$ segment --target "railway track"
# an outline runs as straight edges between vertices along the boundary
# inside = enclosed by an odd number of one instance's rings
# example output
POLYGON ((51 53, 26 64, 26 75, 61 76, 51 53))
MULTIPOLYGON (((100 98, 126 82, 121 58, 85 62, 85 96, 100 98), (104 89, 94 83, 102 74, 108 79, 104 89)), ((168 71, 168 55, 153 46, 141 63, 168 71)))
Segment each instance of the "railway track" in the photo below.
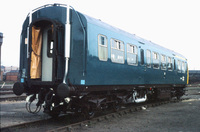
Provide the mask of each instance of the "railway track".
POLYGON ((88 127, 99 122, 106 120, 112 120, 114 118, 119 118, 125 115, 130 114, 134 112, 135 112, 146 109, 150 107, 154 107, 165 104, 171 103, 175 103, 179 102, 183 100, 186 100, 184 99, 180 99, 182 100, 177 100, 165 101, 153 103, 145 103, 140 105, 140 104, 137 106, 133 106, 126 108, 114 113, 111 113, 94 118, 90 120, 86 120, 79 122, 68 125, 51 130, 47 131, 50 132, 59 132, 68 131, 70 132, 74 130, 79 129, 83 127, 88 127))
POLYGON ((0 100, 0 102, 9 101, 20 101, 25 100, 27 96, 23 95, 25 96, 19 96, 13 95, 15 96, 10 96, 4 97, 6 96, 2 97, 1 95, 0 100))
POLYGON ((11 87, 7 87, 3 86, 6 88, 0 88, 0 102, 7 101, 16 101, 25 100, 26 98, 25 94, 21 96, 16 96, 13 92, 12 88, 11 87))
POLYGON ((13 131, 29 131, 29 128, 31 131, 35 131, 39 129, 41 131, 55 132, 60 131, 71 131, 79 129, 83 127, 88 127, 99 122, 107 120, 111 120, 115 118, 119 118, 123 116, 124 115, 130 114, 134 112, 146 109, 150 107, 154 107, 165 104, 172 103, 181 102, 179 101, 190 99, 188 98, 184 99, 176 100, 165 101, 162 101, 150 103, 146 103, 134 105, 129 105, 123 108, 122 108, 117 112, 106 111, 106 114, 105 112, 101 112, 101 114, 89 120, 83 119, 85 118, 81 115, 71 115, 73 114, 67 115, 62 115, 57 119, 51 119, 53 118, 48 119, 35 121, 21 124, 17 125, 10 126, 2 128, 1 129, 2 132, 13 131))

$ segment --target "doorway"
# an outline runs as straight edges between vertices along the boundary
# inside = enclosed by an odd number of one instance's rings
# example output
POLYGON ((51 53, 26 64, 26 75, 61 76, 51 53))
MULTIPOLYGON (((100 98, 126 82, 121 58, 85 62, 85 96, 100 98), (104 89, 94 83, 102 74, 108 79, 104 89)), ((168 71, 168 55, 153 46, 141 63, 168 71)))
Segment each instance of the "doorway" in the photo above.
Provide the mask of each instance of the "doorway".
POLYGON ((47 81, 52 81, 53 79, 53 63, 54 55, 53 57, 54 47, 54 27, 52 23, 48 21, 38 21, 40 22, 36 22, 32 27, 32 36, 31 50, 30 71, 30 79, 34 80, 47 81))
POLYGON ((48 27, 43 30, 43 36, 42 51, 42 81, 52 81, 53 65, 53 46, 54 42, 53 37, 53 25, 52 27, 48 27))

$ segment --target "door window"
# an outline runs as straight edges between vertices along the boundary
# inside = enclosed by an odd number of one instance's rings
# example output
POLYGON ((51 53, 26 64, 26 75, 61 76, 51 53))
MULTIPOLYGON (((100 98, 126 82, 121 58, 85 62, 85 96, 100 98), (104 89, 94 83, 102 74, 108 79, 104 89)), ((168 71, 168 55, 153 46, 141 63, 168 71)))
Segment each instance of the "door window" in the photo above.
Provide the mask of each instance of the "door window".
POLYGON ((172 62, 172 58, 170 57, 169 56, 167 60, 168 64, 167 63, 168 67, 168 70, 171 71, 173 70, 172 62))
POLYGON ((99 60, 103 61, 107 61, 108 57, 107 41, 107 37, 103 35, 98 35, 98 52, 99 60))
POLYGON ((47 35, 48 39, 48 40, 47 44, 48 42, 47 47, 47 56, 50 57, 48 58, 53 57, 53 48, 54 42, 53 37, 53 33, 52 29, 49 29, 48 32, 48 37, 47 35))
POLYGON ((161 68, 162 70, 166 70, 166 56, 165 55, 161 55, 161 68))
POLYGON ((145 51, 147 52, 146 60, 147 58, 146 62, 147 60, 147 67, 150 68, 151 68, 151 51, 149 50, 145 51))
POLYGON ((127 44, 127 63, 130 65, 137 65, 138 64, 138 60, 137 57, 138 59, 137 50, 137 46, 131 44, 127 44))
POLYGON ((122 41, 114 39, 111 39, 111 60, 112 62, 124 64, 124 43, 122 41))
POLYGON ((155 52, 153 52, 153 68, 155 69, 159 69, 159 54, 155 52))
POLYGON ((143 65, 144 65, 144 50, 142 48, 140 51, 141 58, 140 56, 141 59, 139 60, 141 61, 140 64, 143 65))

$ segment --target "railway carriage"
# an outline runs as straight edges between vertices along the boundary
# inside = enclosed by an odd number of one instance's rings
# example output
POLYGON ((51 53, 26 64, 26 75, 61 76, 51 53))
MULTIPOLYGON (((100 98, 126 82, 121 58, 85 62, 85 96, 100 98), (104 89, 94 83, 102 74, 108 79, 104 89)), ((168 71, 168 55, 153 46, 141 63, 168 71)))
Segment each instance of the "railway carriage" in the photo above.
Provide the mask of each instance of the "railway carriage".
POLYGON ((13 90, 16 95, 20 95, 27 92, 29 105, 37 96, 39 100, 36 106, 40 107, 44 103, 44 111, 53 116, 57 115, 62 111, 82 112, 89 116, 93 116, 93 111, 110 107, 117 109, 122 102, 133 102, 138 103, 153 99, 168 99, 172 97, 176 97, 180 98, 184 93, 184 89, 188 80, 188 72, 187 59, 183 56, 177 53, 134 35, 121 30, 105 23, 100 20, 92 18, 77 11, 70 6, 58 4, 53 4, 40 7, 30 12, 25 21, 22 28, 20 48, 20 81, 14 84, 13 90))

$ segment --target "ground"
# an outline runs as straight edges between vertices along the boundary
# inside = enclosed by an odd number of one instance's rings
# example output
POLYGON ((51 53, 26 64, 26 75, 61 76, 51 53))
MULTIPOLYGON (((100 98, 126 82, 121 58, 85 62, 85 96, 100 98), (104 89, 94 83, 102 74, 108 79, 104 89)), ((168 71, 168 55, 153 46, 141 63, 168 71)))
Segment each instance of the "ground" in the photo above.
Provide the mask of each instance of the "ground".
MULTIPOLYGON (((87 131, 91 132, 95 131, 96 132, 124 132, 128 131, 133 132, 131 131, 138 132, 166 132, 196 132, 200 131, 200 88, 189 87, 187 92, 188 96, 184 96, 183 98, 191 98, 181 102, 175 103, 171 103, 149 108, 119 117, 112 118, 108 120, 104 120, 95 124, 90 125, 76 130, 74 131, 79 131, 83 132, 87 131)), ((1 127, 3 127, 20 123, 41 119, 49 118, 50 117, 42 112, 42 111, 35 115, 28 113, 25 109, 25 102, 24 101, 20 102, 1 102, 0 104, 1 112, 0 110, 1 122, 1 127)), ((42 130, 38 128, 38 131, 42 130)))
POLYGON ((82 132, 86 131, 93 132, 91 131, 100 132, 153 132, 199 132, 200 130, 200 88, 188 88, 188 96, 184 96, 184 98, 189 98, 191 99, 187 100, 177 103, 173 103, 161 105, 162 106, 152 107, 148 108, 141 111, 134 112, 131 114, 126 115, 121 118, 115 118, 108 121, 98 122, 98 123, 82 129, 78 129, 77 131, 82 131, 82 132))

